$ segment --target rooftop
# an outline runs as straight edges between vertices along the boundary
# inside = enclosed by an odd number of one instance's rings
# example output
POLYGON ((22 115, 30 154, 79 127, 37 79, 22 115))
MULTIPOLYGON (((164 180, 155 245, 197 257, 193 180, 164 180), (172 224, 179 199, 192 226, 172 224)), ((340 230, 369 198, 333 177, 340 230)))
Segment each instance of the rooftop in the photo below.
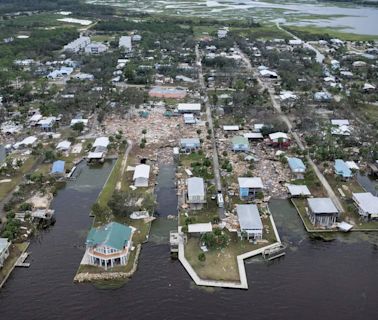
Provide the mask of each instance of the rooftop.
POLYGON ((237 205, 237 214, 239 219, 240 229, 243 230, 256 230, 263 229, 263 227, 259 212, 257 206, 253 204, 244 204, 240 205, 237 205))
POLYGON ((307 200, 310 208, 313 213, 318 214, 337 213, 338 213, 338 210, 330 198, 311 198, 307 200))
POLYGON ((87 245, 92 246, 104 245, 118 250, 122 250, 127 243, 131 238, 132 234, 132 230, 129 226, 114 222, 109 223, 109 224, 99 227, 91 229, 87 237, 86 242, 87 245))

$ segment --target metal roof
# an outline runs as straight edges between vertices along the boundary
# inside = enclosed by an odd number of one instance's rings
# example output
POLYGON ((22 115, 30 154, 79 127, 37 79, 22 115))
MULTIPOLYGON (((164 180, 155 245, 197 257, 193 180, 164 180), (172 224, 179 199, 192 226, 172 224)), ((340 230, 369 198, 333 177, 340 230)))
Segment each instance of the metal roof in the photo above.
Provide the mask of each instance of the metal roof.
POLYGON ((204 223, 188 224, 188 232, 191 233, 199 233, 212 232, 212 225, 209 221, 208 223, 204 223))
POLYGON ((238 179, 239 187, 242 188, 253 188, 260 189, 264 188, 264 186, 261 178, 259 177, 239 177, 238 179))
POLYGON ((283 139, 289 139, 288 135, 286 133, 280 132, 277 132, 269 134, 269 138, 272 140, 283 139))
POLYGON ((104 245, 118 250, 122 250, 127 243, 131 238, 132 234, 132 230, 129 226, 114 222, 109 223, 109 224, 99 227, 91 229, 87 237, 86 242, 87 245, 92 246, 104 245))
POLYGON ((300 196, 298 195, 308 196, 312 194, 306 185, 297 185, 289 184, 287 186, 289 193, 293 196, 300 196))
POLYGON ((95 142, 93 143, 93 147, 101 146, 106 147, 108 146, 110 142, 109 143, 109 138, 107 137, 98 137, 100 138, 96 138, 95 142))
POLYGON ((307 200, 310 208, 313 213, 318 214, 337 213, 338 213, 338 210, 330 198, 311 198, 307 200))
POLYGON ((293 172, 305 172, 306 168, 306 167, 302 160, 298 158, 293 157, 289 157, 288 159, 287 157, 288 163, 288 164, 290 168, 293 172))
POLYGON ((345 178, 353 177, 352 176, 352 172, 345 162, 344 161, 340 159, 336 159, 335 162, 334 166, 336 174, 340 175, 345 178))
POLYGON ((259 213, 257 206, 253 204, 244 204, 240 205, 237 205, 237 213, 241 230, 262 230, 263 228, 262 222, 259 213))
POLYGON ((365 212, 369 214, 377 215, 378 213, 378 197, 373 195, 369 192, 364 192, 366 193, 353 193, 353 198, 361 209, 365 212))
POLYGON ((138 178, 144 178, 148 179, 149 177, 150 170, 150 166, 145 164, 140 164, 135 167, 134 175, 133 176, 133 180, 137 179, 138 178))
POLYGON ((205 194, 204 179, 202 178, 196 177, 192 177, 187 179, 187 183, 188 195, 190 197, 196 195, 204 196, 205 194))

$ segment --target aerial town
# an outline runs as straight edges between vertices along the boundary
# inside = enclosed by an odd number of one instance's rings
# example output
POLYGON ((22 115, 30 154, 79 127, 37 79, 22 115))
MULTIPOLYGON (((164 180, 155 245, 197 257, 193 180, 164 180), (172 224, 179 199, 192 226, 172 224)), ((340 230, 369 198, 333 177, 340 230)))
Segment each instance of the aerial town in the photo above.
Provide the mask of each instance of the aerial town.
POLYGON ((253 265, 246 265, 251 258, 262 260, 263 266, 285 264, 292 253, 293 242, 288 240, 283 220, 295 219, 305 238, 327 243, 339 238, 356 239, 362 235, 378 238, 378 36, 347 35, 309 32, 278 21, 271 25, 249 20, 223 20, 158 16, 138 12, 114 11, 107 7, 88 5, 87 11, 78 11, 68 5, 57 9, 33 8, 27 11, 10 12, 0 7, 0 287, 11 287, 21 271, 32 276, 34 264, 38 265, 38 245, 56 245, 62 256, 74 255, 70 268, 70 284, 80 287, 86 284, 118 284, 126 287, 145 267, 144 249, 159 239, 164 245, 159 254, 179 268, 196 286, 253 290, 253 265), (285 205, 293 212, 284 217, 285 205), (54 231, 62 235, 54 239, 54 231), (64 243, 66 237, 74 240, 64 243))

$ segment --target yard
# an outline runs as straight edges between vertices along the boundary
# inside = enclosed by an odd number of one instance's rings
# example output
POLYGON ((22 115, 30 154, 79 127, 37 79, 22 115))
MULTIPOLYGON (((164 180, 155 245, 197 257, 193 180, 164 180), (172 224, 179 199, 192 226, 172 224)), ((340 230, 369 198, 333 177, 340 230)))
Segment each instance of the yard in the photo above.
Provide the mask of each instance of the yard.
POLYGON ((245 240, 241 240, 238 238, 236 233, 231 233, 226 230, 225 232, 229 235, 230 239, 226 248, 222 249, 211 249, 205 253, 206 260, 201 262, 198 258, 199 254, 203 252, 200 247, 200 238, 190 237, 185 247, 185 257, 197 273, 201 279, 223 281, 240 281, 239 275, 239 271, 237 263, 237 256, 257 249, 272 243, 276 241, 269 219, 263 219, 264 229, 264 243, 253 244, 245 240), (268 234, 266 228, 270 230, 268 234))

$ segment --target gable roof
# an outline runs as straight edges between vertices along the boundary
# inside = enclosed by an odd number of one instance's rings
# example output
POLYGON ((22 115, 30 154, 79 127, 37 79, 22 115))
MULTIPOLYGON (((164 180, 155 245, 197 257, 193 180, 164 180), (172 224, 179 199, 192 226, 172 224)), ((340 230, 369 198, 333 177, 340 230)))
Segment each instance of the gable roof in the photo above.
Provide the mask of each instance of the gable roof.
POLYGON ((291 170, 295 172, 305 172, 306 168, 306 167, 302 160, 298 158, 294 157, 289 157, 291 158, 287 158, 288 162, 288 164, 291 170))
POLYGON ((344 161, 340 159, 336 159, 334 165, 335 170, 336 174, 340 175, 345 178, 351 177, 352 176, 352 172, 345 162, 344 161))
POLYGON ((263 229, 262 221, 261 220, 257 206, 253 204, 244 204, 240 205, 237 205, 237 213, 241 230, 250 230, 263 229))
POLYGON ((112 222, 106 225, 91 229, 87 237, 86 242, 87 245, 92 246, 104 245, 118 250, 122 250, 128 241, 130 241, 132 234, 132 229, 128 226, 116 222, 112 222))
POLYGON ((353 198, 360 208, 365 212, 369 214, 376 215, 378 215, 378 197, 373 195, 369 192, 365 192, 363 193, 353 193, 353 198))

